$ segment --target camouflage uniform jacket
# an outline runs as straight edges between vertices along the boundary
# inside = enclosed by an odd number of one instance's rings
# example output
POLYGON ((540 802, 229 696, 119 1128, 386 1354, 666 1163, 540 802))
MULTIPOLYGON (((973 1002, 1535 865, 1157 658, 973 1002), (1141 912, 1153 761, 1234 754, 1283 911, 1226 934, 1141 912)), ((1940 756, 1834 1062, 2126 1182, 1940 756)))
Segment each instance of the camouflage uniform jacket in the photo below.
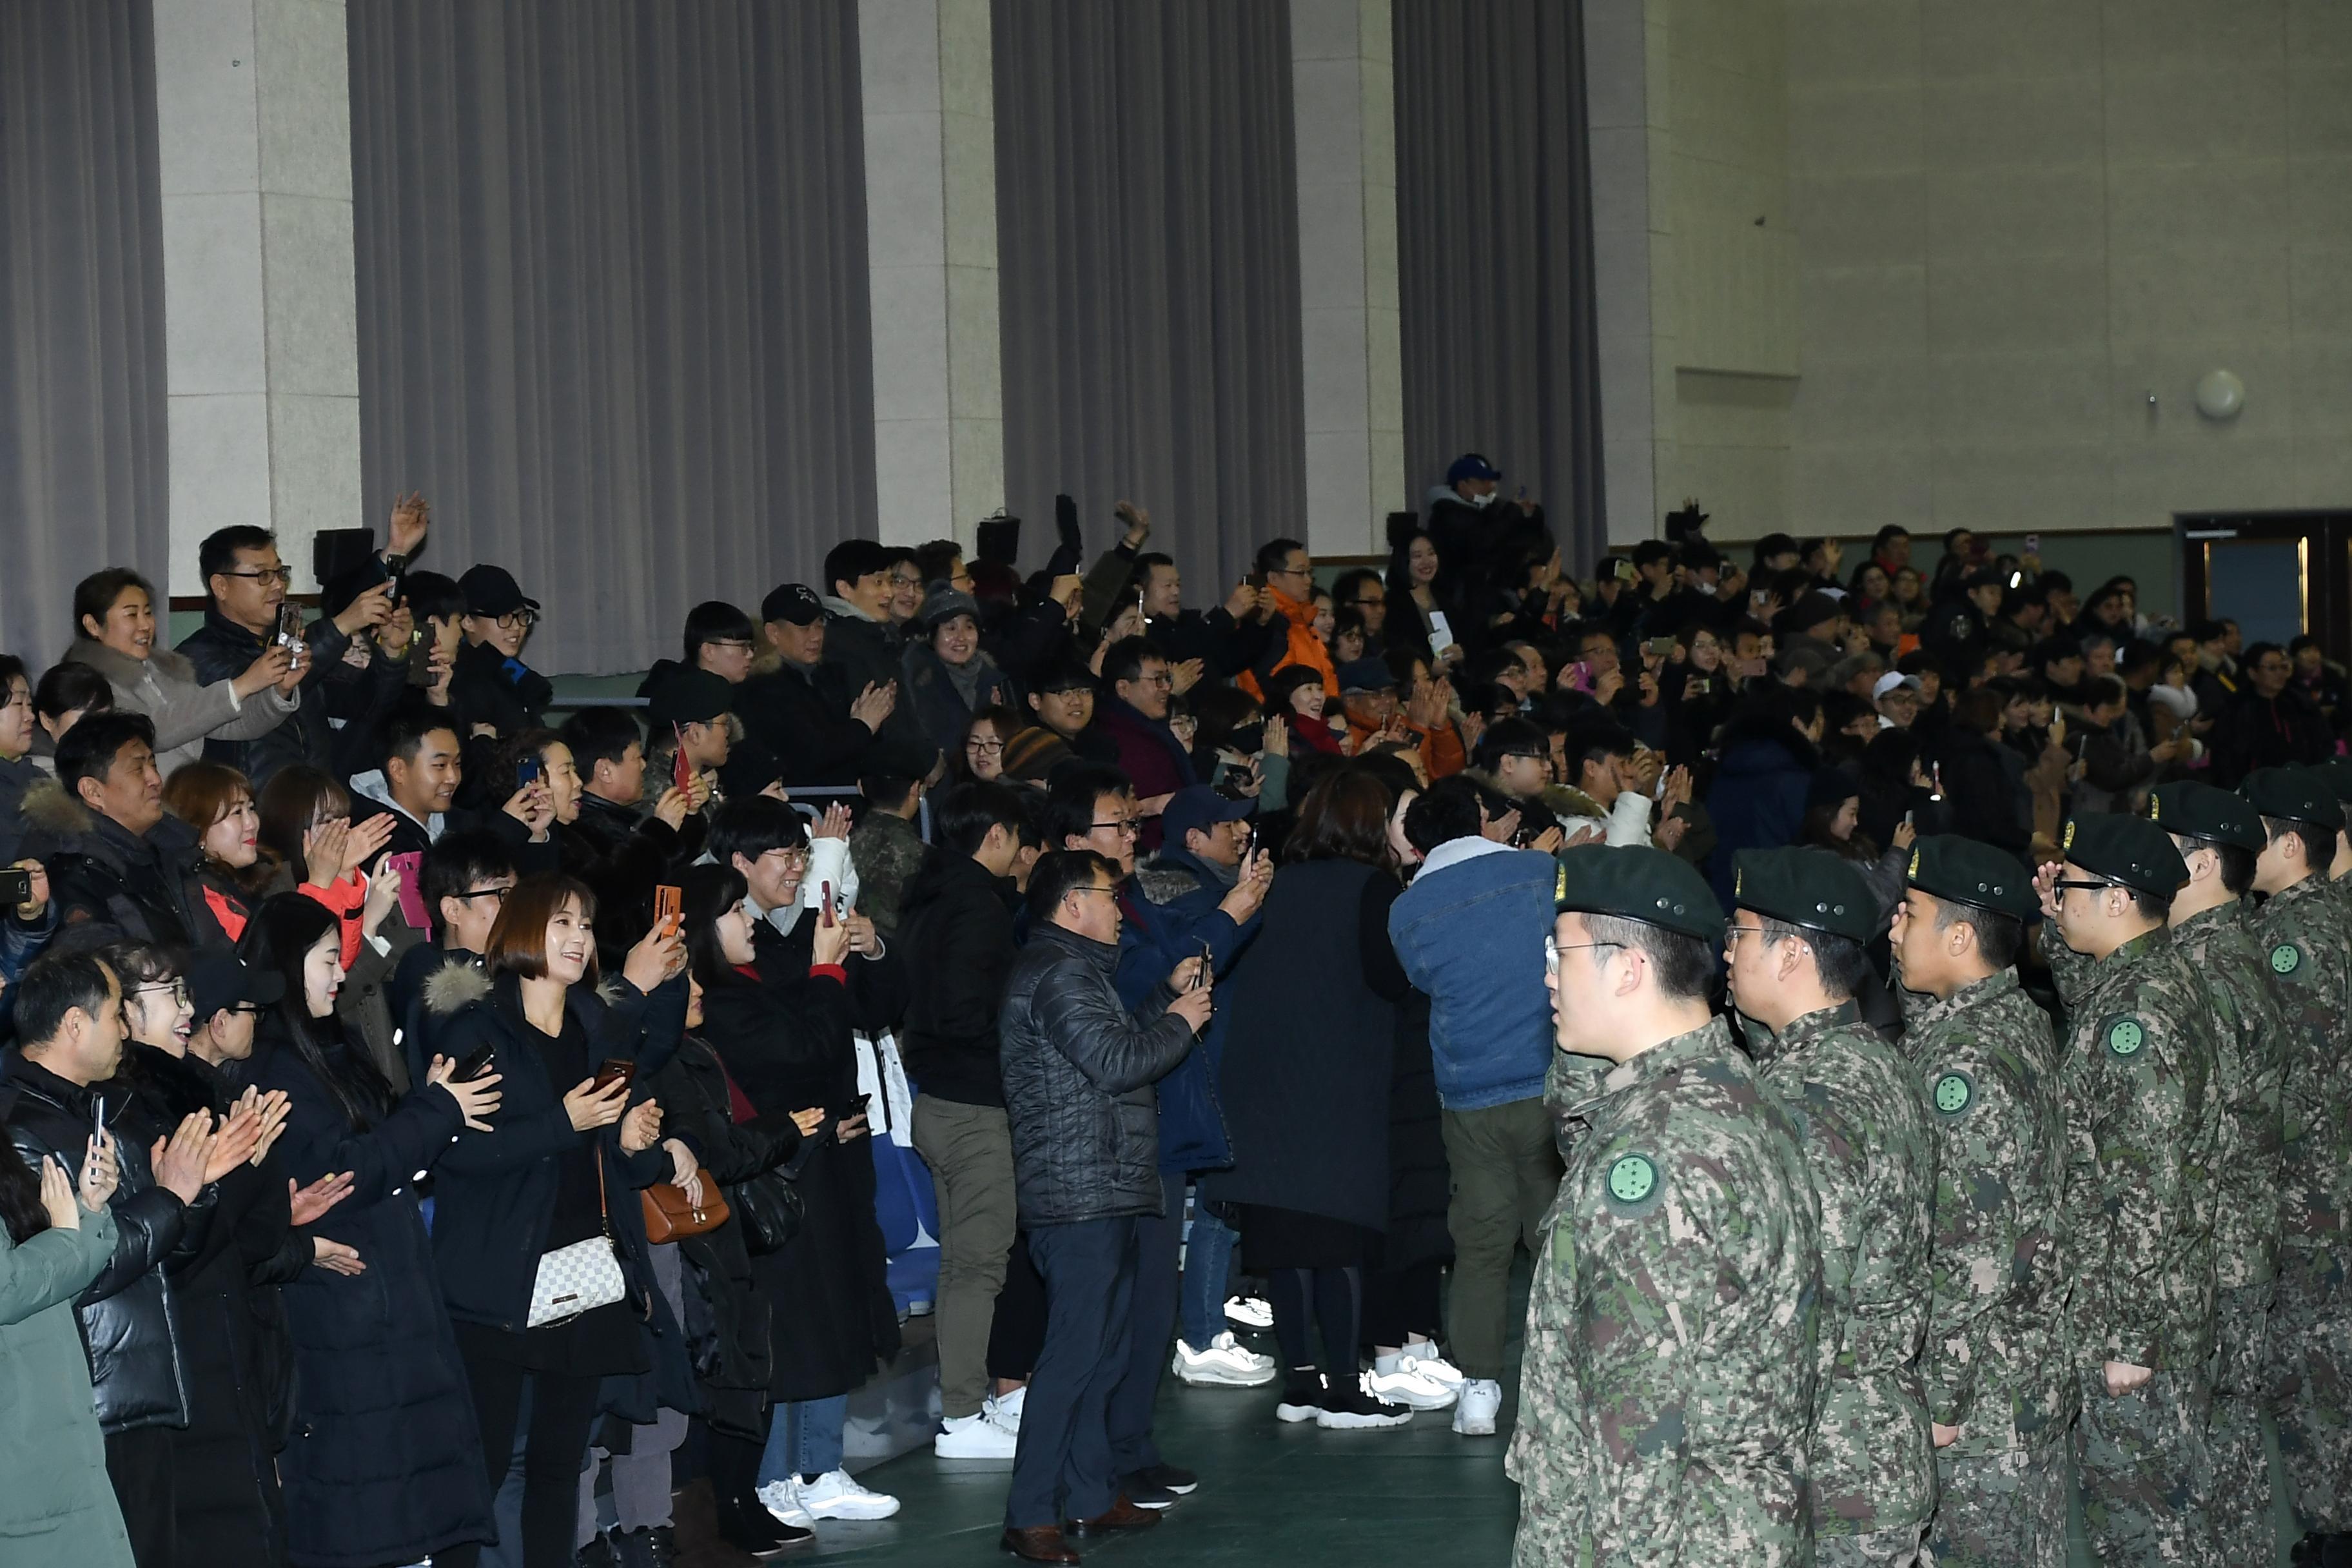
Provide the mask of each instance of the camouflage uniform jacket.
POLYGON ((2282 1224, 2279 1261, 2282 1270, 2317 1270, 2315 1279, 2326 1279, 2346 1264, 2342 1235, 2352 1199, 2352 1055, 2343 1048, 2352 1016, 2352 952, 2347 952, 2347 919, 2339 889, 2315 875, 2269 898, 2255 917, 2252 931, 2290 1032, 2282 1093, 2283 1120, 2279 1184, 2282 1224))
POLYGON ((1929 998, 1913 1014, 1903 1044, 1928 1099, 1938 1153, 1930 1267, 1931 1303, 1922 1370, 1931 1420, 1962 1431, 1948 1451, 1958 1458, 2052 1445, 2063 1438, 2074 1415, 2075 1381, 2066 1342, 2065 1307, 2070 1274, 2061 1247, 2061 1205, 2067 1144, 2054 1041, 2047 1016, 2021 989, 2014 969, 2005 969, 1941 999, 1929 998))
POLYGON ((1518 1421, 1507 1468, 1523 1489, 1515 1563, 1529 1568, 1583 1563, 1594 1568, 1706 1563, 1775 1568, 1811 1562, 1812 1527, 1806 1444, 1813 1409, 1820 1264, 1818 1213, 1792 1121, 1717 1019, 1607 1071, 1588 1100, 1562 1109, 1578 1126, 1531 1291, 1518 1421))
POLYGON ((2213 1080, 2220 1118, 2213 1173, 2213 1247, 2217 1289, 2225 1289, 2265 1283, 2274 1278, 2280 1237, 2279 1168, 2283 1135, 2282 1087, 2294 1046, 2266 945, 2256 937, 2250 910, 2236 900, 2189 917, 2172 929, 2174 941, 2204 989, 2218 1047, 2213 1080))
POLYGON ((2214 1297, 2210 1182, 2221 1115, 2213 1084, 2217 1051, 2204 989, 2167 930, 2160 928, 2133 939, 2096 963, 2053 964, 2070 1018, 2063 1076, 2068 1148, 2063 1208, 2066 1258, 2074 1275, 2069 1317, 2077 1366, 2112 1362, 2165 1369, 2192 1379, 2202 1376, 2213 1341, 2214 1297))
POLYGON ((1925 1521, 1934 1508, 1936 1470, 1918 1360, 1928 1316, 1930 1227, 1936 1180, 1936 1152, 1925 1098, 1906 1063, 1860 1019, 1858 1005, 1849 1002, 1802 1016, 1778 1036, 1743 1018, 1765 1084, 1793 1113, 1821 1213, 1822 1300, 1814 1430, 1810 1453, 1817 1536, 1864 1533, 1925 1521))

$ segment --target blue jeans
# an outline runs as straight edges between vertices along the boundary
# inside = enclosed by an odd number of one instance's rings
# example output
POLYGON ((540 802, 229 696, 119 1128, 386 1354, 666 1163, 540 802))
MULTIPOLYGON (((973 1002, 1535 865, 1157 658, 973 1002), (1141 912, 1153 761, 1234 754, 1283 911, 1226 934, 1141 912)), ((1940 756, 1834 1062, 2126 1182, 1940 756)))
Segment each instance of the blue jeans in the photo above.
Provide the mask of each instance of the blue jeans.
POLYGON ((1237 1244, 1237 1233, 1202 1205, 1196 1194, 1193 1216, 1186 1247, 1181 1289, 1181 1320, 1183 1342, 1196 1352, 1203 1348, 1226 1328, 1223 1304, 1228 1297, 1233 1253, 1237 1244))
POLYGON ((773 1409, 770 1432, 759 1472, 761 1486, 803 1475, 821 1475, 843 1468, 844 1437, 847 1401, 846 1394, 812 1401, 779 1403, 773 1409))

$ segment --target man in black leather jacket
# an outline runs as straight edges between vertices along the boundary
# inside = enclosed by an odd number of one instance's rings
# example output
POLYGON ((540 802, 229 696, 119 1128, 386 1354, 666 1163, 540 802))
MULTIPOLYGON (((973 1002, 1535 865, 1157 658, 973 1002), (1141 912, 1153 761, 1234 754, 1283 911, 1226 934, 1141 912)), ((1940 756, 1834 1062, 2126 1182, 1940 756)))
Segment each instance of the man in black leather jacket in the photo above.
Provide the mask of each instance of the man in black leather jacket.
POLYGON ((1129 1359, 1130 1297, 1138 1259, 1138 1221, 1162 1209, 1154 1085, 1184 1058, 1211 1013, 1210 977, 1190 958, 1131 1015, 1113 985, 1119 926, 1118 867, 1096 852, 1073 849, 1042 857, 1026 890, 1033 936, 1011 972, 998 1024, 1019 1214, 1048 1295, 1048 1327, 1026 1395, 1002 1546, 1027 1562, 1075 1562, 1064 1531, 1082 1535, 1154 1525, 1159 1515, 1136 1507, 1119 1489, 1107 1422, 1111 1391, 1129 1359))
POLYGON ((94 953, 45 954, 17 984, 16 1014, 21 1047, 0 1060, 0 1071, 16 1098, 7 1113, 7 1135, 31 1167, 54 1156, 75 1180, 102 1126, 121 1177, 109 1204, 120 1232, 113 1258, 76 1300, 111 1478, 140 1568, 175 1563, 173 1428, 187 1425, 189 1393, 170 1276, 203 1251, 212 1199, 206 1182, 216 1161, 240 1164, 255 1149, 258 1119, 242 1121, 215 1139, 208 1115, 167 1129, 116 1075, 123 1056, 122 993, 119 979, 94 953))

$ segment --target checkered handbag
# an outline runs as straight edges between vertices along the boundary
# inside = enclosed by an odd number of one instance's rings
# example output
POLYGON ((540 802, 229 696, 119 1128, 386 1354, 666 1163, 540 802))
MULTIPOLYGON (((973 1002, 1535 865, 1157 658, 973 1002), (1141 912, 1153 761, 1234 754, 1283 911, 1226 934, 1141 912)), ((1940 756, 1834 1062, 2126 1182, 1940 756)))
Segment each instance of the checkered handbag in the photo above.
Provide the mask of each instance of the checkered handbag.
POLYGON ((539 1260, 526 1326, 535 1328, 566 1321, 598 1307, 620 1301, 626 1293, 616 1246, 611 1236, 605 1205, 604 1163, 601 1150, 591 1150, 597 1165, 600 1199, 600 1235, 543 1254, 539 1260))

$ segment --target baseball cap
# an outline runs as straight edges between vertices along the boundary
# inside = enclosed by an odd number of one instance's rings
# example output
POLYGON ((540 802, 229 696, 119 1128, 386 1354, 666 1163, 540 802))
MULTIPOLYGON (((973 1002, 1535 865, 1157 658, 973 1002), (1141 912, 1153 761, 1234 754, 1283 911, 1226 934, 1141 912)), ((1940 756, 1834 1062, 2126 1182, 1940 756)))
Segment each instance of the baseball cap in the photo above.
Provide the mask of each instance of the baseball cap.
POLYGON ((780 622, 804 626, 824 620, 824 606, 817 594, 804 584, 788 583, 773 588, 761 601, 761 611, 762 622, 780 622))
POLYGON ((1907 688, 1915 691, 1922 689, 1922 684, 1916 676, 1889 672, 1879 678, 1873 687, 1872 693, 1874 701, 1884 698, 1891 692, 1901 688, 1907 688))
POLYGON ((1253 815, 1256 807, 1252 800, 1229 798, 1210 785, 1192 785, 1175 792, 1164 808, 1161 819, 1164 843, 1181 847, 1189 831, 1206 828, 1220 823, 1244 819, 1253 815))
POLYGON ((1451 485, 1465 480, 1500 480, 1502 472, 1480 454, 1469 453, 1459 458, 1450 466, 1446 475, 1446 484, 1451 485))
POLYGON ((1369 694, 1395 689, 1399 683, 1384 659, 1367 658, 1349 661, 1335 671, 1342 694, 1369 694))

